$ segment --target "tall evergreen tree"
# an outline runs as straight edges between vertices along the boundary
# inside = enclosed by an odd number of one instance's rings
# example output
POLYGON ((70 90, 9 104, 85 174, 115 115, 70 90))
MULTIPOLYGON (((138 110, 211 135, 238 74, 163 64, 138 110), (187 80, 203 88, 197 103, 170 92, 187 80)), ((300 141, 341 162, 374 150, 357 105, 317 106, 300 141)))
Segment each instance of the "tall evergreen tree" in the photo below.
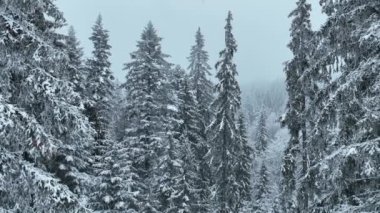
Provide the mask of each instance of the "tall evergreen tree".
POLYGON ((225 42, 226 48, 220 52, 220 59, 215 66, 218 70, 217 75, 219 82, 216 86, 216 89, 219 93, 216 99, 212 104, 217 112, 213 121, 210 126, 211 142, 211 149, 209 153, 211 168, 214 168, 213 177, 214 211, 223 213, 228 212, 238 212, 239 185, 237 179, 234 169, 237 163, 237 151, 240 147, 237 125, 236 126, 237 112, 240 107, 240 89, 237 81, 235 77, 237 74, 236 66, 233 62, 233 57, 237 49, 237 45, 232 33, 232 15, 230 11, 226 20, 225 33, 225 42))
MULTIPOLYGON (((282 205, 285 210, 294 212, 296 191, 295 184, 297 178, 295 174, 296 166, 295 162, 300 153, 302 154, 302 174, 305 175, 307 171, 307 156, 305 148, 306 147, 307 129, 306 108, 307 101, 306 97, 307 93, 312 91, 310 78, 301 78, 310 65, 309 61, 313 49, 312 44, 312 40, 313 32, 311 28, 310 17, 311 5, 305 0, 298 0, 296 8, 288 15, 293 18, 290 30, 292 39, 288 46, 293 53, 293 59, 287 62, 285 69, 286 76, 287 90, 289 96, 286 115, 282 123, 288 127, 291 137, 284 156, 282 192, 282 205), (300 136, 302 137, 300 144, 300 136)), ((307 193, 304 188, 298 196, 303 197, 302 205, 307 206, 308 201, 307 193)))
POLYGON ((203 211, 208 211, 210 203, 210 191, 209 186, 211 183, 211 170, 208 164, 204 160, 206 154, 210 148, 209 139, 206 133, 207 126, 210 124, 213 116, 210 106, 213 100, 213 84, 207 77, 212 74, 210 72, 211 68, 208 63, 209 57, 207 51, 204 50, 205 41, 200 29, 199 27, 195 37, 195 45, 191 47, 191 52, 188 58, 190 64, 188 68, 190 71, 190 81, 192 90, 194 91, 198 114, 202 115, 201 116, 198 122, 199 134, 202 138, 196 150, 196 157, 199 163, 199 172, 201 179, 198 183, 202 191, 201 196, 204 203, 204 207, 203 211))
POLYGON ((163 112, 162 116, 164 116, 166 121, 166 132, 167 148, 164 149, 158 159, 158 165, 160 165, 157 169, 157 177, 158 179, 156 184, 155 195, 159 202, 157 210, 160 212, 180 212, 181 196, 176 188, 180 181, 178 179, 180 175, 182 163, 180 153, 180 127, 182 120, 179 111, 180 94, 181 86, 181 80, 185 75, 185 71, 179 66, 177 66, 173 69, 169 69, 165 71, 167 81, 163 91, 168 94, 164 99, 163 102, 167 107, 163 112))
POLYGON ((252 191, 251 184, 251 180, 252 160, 253 150, 249 144, 248 145, 247 133, 245 125, 245 121, 243 115, 244 114, 240 114, 238 121, 238 125, 239 145, 237 164, 235 169, 237 178, 237 182, 240 188, 239 191, 239 208, 243 207, 243 206, 248 204, 248 202, 251 202, 251 195, 252 191))
POLYGON ((111 111, 112 107, 110 104, 113 99, 113 91, 115 90, 113 80, 114 78, 110 69, 111 64, 109 59, 111 46, 109 44, 109 38, 108 31, 104 29, 101 15, 99 15, 92 29, 93 31, 90 39, 93 43, 94 48, 92 52, 92 56, 86 63, 87 76, 86 83, 86 114, 96 132, 95 139, 95 143, 92 150, 93 158, 92 168, 93 172, 98 178, 97 182, 94 184, 94 188, 91 197, 91 206, 97 210, 102 210, 113 209, 115 203, 109 196, 109 194, 117 194, 118 192, 112 190, 112 184, 109 184, 111 180, 113 174, 111 169, 113 160, 109 153, 112 152, 113 144, 110 133, 111 131, 111 111))
POLYGON ((211 122, 212 114, 210 106, 213 100, 213 85, 211 81, 207 77, 211 75, 210 70, 212 69, 208 63, 209 57, 207 51, 204 50, 205 41, 200 29, 200 27, 196 33, 195 40, 195 44, 196 45, 192 46, 190 55, 188 58, 190 64, 188 68, 190 71, 190 79, 193 91, 194 90, 197 103, 199 106, 199 111, 204 118, 201 123, 203 126, 202 130, 204 131, 206 126, 211 122))
POLYGON ((296 200, 295 196, 296 184, 296 177, 295 173, 296 167, 296 160, 294 156, 296 152, 293 147, 287 147, 287 148, 284 153, 283 160, 283 164, 281 170, 282 174, 281 189, 281 203, 282 211, 285 212, 295 211, 296 207, 296 200))
POLYGON ((267 160, 268 148, 270 141, 266 122, 267 120, 266 111, 262 110, 259 115, 258 122, 256 128, 256 134, 254 142, 254 159, 253 163, 254 183, 254 193, 253 210, 256 212, 267 212, 271 211, 270 207, 271 205, 269 197, 269 173, 266 164, 267 160))
POLYGON ((195 99, 190 90, 190 87, 187 76, 183 76, 180 85, 180 90, 178 95, 179 103, 179 115, 180 123, 178 131, 178 139, 179 143, 178 150, 178 158, 181 166, 179 172, 174 179, 175 179, 175 192, 172 197, 174 208, 171 208, 171 212, 201 212, 205 209, 201 194, 199 183, 201 180, 198 169, 200 163, 196 157, 196 153, 202 143, 203 138, 201 137, 199 128, 200 116, 196 108, 196 104, 195 99))
POLYGON ((175 190, 170 198, 172 204, 171 205, 167 212, 181 212, 185 213, 196 212, 200 209, 199 202, 200 200, 196 188, 198 179, 196 171, 198 166, 194 162, 195 156, 194 151, 191 147, 191 143, 188 137, 189 132, 185 129, 183 133, 179 139, 181 144, 178 148, 178 154, 180 159, 180 163, 179 172, 174 178, 174 190, 175 190))
POLYGON ((149 22, 141 35, 141 40, 137 44, 137 50, 131 54, 132 61, 124 66, 128 72, 126 76, 127 81, 125 85, 127 100, 127 125, 126 134, 124 138, 125 142, 134 153, 131 153, 132 169, 137 172, 135 179, 139 183, 137 191, 139 192, 137 199, 139 202, 138 211, 149 212, 159 211, 154 192, 158 187, 156 182, 159 163, 162 153, 166 153, 166 146, 165 133, 168 129, 168 123, 163 115, 167 108, 164 96, 166 78, 165 71, 169 68, 169 63, 165 60, 168 56, 161 51, 160 41, 162 40, 157 34, 151 22, 149 22))
POLYGON ((86 75, 82 59, 83 55, 83 51, 81 47, 80 48, 80 43, 77 39, 74 28, 70 26, 66 40, 66 43, 69 60, 67 71, 67 75, 66 77, 69 81, 73 83, 74 87, 74 91, 79 93, 83 98, 84 96, 86 75))
POLYGON ((271 209, 269 201, 270 200, 269 195, 270 191, 269 186, 269 175, 265 162, 263 162, 260 168, 259 176, 259 180, 255 186, 256 193, 255 197, 255 201, 257 204, 256 209, 255 207, 255 212, 262 213, 271 211, 271 209))
POLYGON ((267 127, 266 122, 267 117, 265 112, 263 110, 260 114, 258 122, 256 129, 255 146, 255 154, 256 156, 260 156, 263 154, 264 154, 268 147, 269 139, 267 127))
POLYGON ((85 208, 80 200, 85 173, 81 173, 86 166, 86 151, 91 143, 92 129, 79 108, 76 104, 79 97, 70 83, 62 77, 69 63, 64 43, 65 36, 56 32, 66 23, 62 14, 51 1, 7 0, 0 0, 0 60, 0 158, 0 196, 1 210, 15 212, 43 212, 79 211, 85 208))
POLYGON ((379 14, 380 2, 376 1, 329 1, 321 0, 323 12, 329 17, 319 32, 321 42, 310 60, 311 65, 310 74, 315 82, 318 82, 317 92, 311 104, 313 107, 308 110, 312 127, 306 145, 311 165, 308 169, 307 174, 300 180, 301 188, 308 188, 309 206, 298 205, 302 211, 328 212, 349 211, 355 212, 368 211, 378 211, 379 202, 378 183, 379 171, 375 164, 379 159, 378 148, 379 144, 378 117, 374 117, 379 111, 378 107, 379 71, 379 48, 380 40, 378 35, 379 29, 378 25, 380 18, 379 14))
POLYGON ((168 147, 164 154, 160 158, 160 165, 159 172, 160 176, 158 177, 156 185, 157 185, 154 193, 158 200, 157 209, 160 212, 179 212, 180 206, 178 205, 182 204, 181 195, 176 188, 179 184, 178 177, 182 164, 179 158, 179 141, 174 136, 173 132, 169 132, 170 135, 168 139, 168 147))
POLYGON ((111 65, 109 58, 111 55, 110 51, 111 47, 109 44, 109 38, 108 31, 103 26, 101 14, 99 15, 92 29, 93 31, 90 39, 93 43, 94 49, 92 52, 92 58, 87 61, 88 78, 86 83, 87 93, 89 101, 86 107, 89 119, 97 133, 96 138, 99 146, 103 146, 101 140, 105 139, 109 126, 110 106, 109 104, 114 90, 113 77, 110 67, 111 65))

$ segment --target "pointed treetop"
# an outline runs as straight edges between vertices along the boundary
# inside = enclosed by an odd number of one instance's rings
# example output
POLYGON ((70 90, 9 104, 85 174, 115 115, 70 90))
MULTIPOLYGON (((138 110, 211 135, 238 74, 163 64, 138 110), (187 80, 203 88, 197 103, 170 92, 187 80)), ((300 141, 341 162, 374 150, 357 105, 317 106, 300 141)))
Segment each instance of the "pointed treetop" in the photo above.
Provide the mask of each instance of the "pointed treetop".
MULTIPOLYGON (((232 61, 234 54, 237 50, 237 46, 236 41, 232 33, 232 26, 231 22, 233 18, 232 19, 232 14, 229 10, 228 16, 226 20, 227 22, 225 28, 225 40, 226 48, 219 53, 220 55, 221 60, 216 63, 215 68, 218 69, 222 66, 222 70, 227 68, 227 70, 231 70, 233 76, 237 75, 236 68, 236 66, 232 61)), ((218 78, 220 78, 221 73, 219 72, 217 75, 218 78)))
POLYGON ((80 43, 77 38, 76 36, 76 32, 73 26, 70 26, 68 30, 68 36, 67 40, 69 48, 71 48, 75 49, 74 51, 79 55, 77 55, 79 58, 83 56, 82 48, 78 46, 80 45, 80 43))
MULTIPOLYGON (((231 23, 232 17, 232 13, 229 11, 227 19, 226 18, 227 23, 225 27, 225 41, 226 47, 220 53, 220 60, 216 63, 215 67, 218 71, 216 76, 220 81, 216 86, 216 90, 221 93, 228 94, 228 101, 232 101, 231 106, 231 110, 236 111, 240 106, 241 102, 240 93, 240 89, 237 81, 235 77, 238 75, 236 65, 233 61, 233 56, 237 50, 237 46, 236 41, 232 33, 232 27, 231 23)), ((221 101, 219 100, 214 103, 221 101)), ((222 97, 223 95, 219 96, 222 97)))
POLYGON ((75 63, 79 66, 81 62, 79 61, 82 59, 80 59, 83 55, 83 50, 80 46, 80 42, 78 40, 76 36, 76 32, 73 26, 70 26, 68 30, 67 38, 67 42, 68 48, 73 52, 69 53, 69 57, 70 57, 76 61, 75 63))
POLYGON ((145 27, 144 28, 142 34, 146 34, 148 32, 154 33, 152 32, 156 33, 156 31, 153 25, 152 21, 149 21, 145 27))
POLYGON ((226 20, 225 33, 225 39, 226 49, 221 52, 221 54, 226 54, 231 56, 229 57, 233 57, 234 54, 237 50, 237 46, 236 41, 232 33, 232 23, 231 23, 233 19, 231 11, 229 11, 228 14, 228 16, 226 20))
MULTIPOLYGON (((231 23, 233 19, 231 11, 229 11, 226 20, 227 23, 225 27, 226 33, 230 33, 231 35, 232 29, 232 23, 231 23)), ((227 35, 226 38, 227 40, 227 35)))
POLYGON ((196 41, 197 47, 202 48, 204 47, 204 39, 202 34, 201 31, 200 27, 198 27, 198 29, 196 33, 196 41))
POLYGON ((154 29, 154 27, 152 22, 151 19, 148 23, 146 28, 149 29, 154 29))
MULTIPOLYGON (((153 25, 151 21, 150 20, 144 29, 141 35, 141 40, 146 41, 151 41, 155 43, 156 43, 156 45, 163 39, 157 35, 157 32, 153 25)), ((138 46, 142 44, 139 41, 138 46)))
POLYGON ((101 14, 99 14, 94 25, 93 24, 92 31, 93 29, 92 35, 90 38, 94 43, 95 49, 100 47, 108 49, 112 47, 108 44, 109 35, 108 34, 108 30, 104 29, 103 24, 102 18, 101 14), (96 46, 101 45, 98 47, 96 46))
MULTIPOLYGON (((313 31, 311 25, 310 15, 311 11, 311 5, 305 0, 298 0, 297 3, 297 7, 289 14, 289 18, 293 18, 290 29, 290 34, 292 39, 287 46, 294 54, 302 56, 297 58, 303 58, 303 55, 307 54, 307 52, 310 52, 310 47, 311 43, 310 42, 313 36, 313 31)), ((305 64, 303 61, 301 64, 305 64)), ((295 68, 291 69, 292 70, 295 68)))
MULTIPOLYGON (((203 49, 205 45, 204 37, 201 31, 200 27, 198 27, 198 29, 195 35, 195 43, 191 48, 191 52, 189 57, 188 58, 190 62, 189 68, 191 73, 195 71, 200 72, 198 71, 206 72, 201 74, 201 75, 205 74, 210 75, 210 73, 208 70, 212 69, 211 68, 207 63, 208 59, 208 53, 203 49), (200 68, 204 68, 201 71, 200 68)), ((200 73, 196 74, 194 72, 193 74, 197 75, 200 73)))
POLYGON ((232 13, 231 11, 228 11, 228 15, 226 21, 227 19, 228 24, 229 23, 233 20, 232 13))
POLYGON ((143 29, 143 34, 157 34, 157 32, 152 22, 150 21, 149 21, 146 26, 144 30, 143 29))
MULTIPOLYGON (((92 59, 88 60, 88 63, 91 70, 90 75, 95 78, 101 76, 108 79, 113 80, 114 78, 110 69, 111 65, 109 58, 111 55, 111 46, 109 43, 109 34, 108 30, 104 29, 102 22, 102 16, 99 14, 95 23, 92 28, 92 33, 90 39, 93 44, 92 59)), ((94 88, 93 88, 95 90, 99 90, 94 88)))
POLYGON ((108 30, 104 29, 103 24, 103 19, 101 14, 100 13, 97 17, 96 21, 92 28, 93 32, 93 36, 89 38, 91 39, 89 40, 96 40, 95 35, 98 35, 105 38, 107 41, 109 36, 108 34, 108 30))
POLYGON ((96 22, 96 25, 100 25, 101 27, 102 24, 102 19, 103 21, 102 16, 101 14, 98 14, 96 22))
MULTIPOLYGON (((90 40, 95 41, 100 39, 98 38, 101 37, 103 38, 99 40, 103 40, 105 41, 103 42, 108 42, 109 35, 108 34, 108 30, 104 29, 103 25, 103 21, 102 16, 100 13, 97 18, 95 23, 92 28, 93 32, 91 38, 90 36, 90 40)), ((107 46, 106 44, 107 48, 108 48, 108 43, 107 46)))

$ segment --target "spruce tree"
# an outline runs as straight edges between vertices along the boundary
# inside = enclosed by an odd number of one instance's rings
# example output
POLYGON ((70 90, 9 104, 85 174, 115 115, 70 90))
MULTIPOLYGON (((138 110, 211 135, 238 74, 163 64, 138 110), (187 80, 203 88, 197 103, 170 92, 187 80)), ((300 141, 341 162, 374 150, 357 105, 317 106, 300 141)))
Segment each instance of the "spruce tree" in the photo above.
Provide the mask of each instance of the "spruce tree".
POLYGON ((268 152, 268 148, 270 141, 266 122, 267 120, 266 111, 262 110, 259 115, 258 122, 256 128, 256 134, 254 142, 254 164, 253 168, 254 178, 254 189, 253 194, 255 199, 253 200, 254 205, 253 210, 260 212, 266 212, 270 211, 269 186, 268 181, 269 183, 269 173, 266 165, 268 152))
POLYGON ((263 110, 260 114, 258 122, 256 129, 255 146, 255 156, 260 157, 258 156, 262 156, 262 154, 264 154, 268 147, 269 139, 268 132, 266 124, 266 118, 267 120, 266 114, 263 110))
POLYGON ((181 203, 181 196, 176 188, 179 184, 178 177, 182 164, 179 158, 179 143, 178 139, 174 138, 173 131, 168 138, 168 147, 165 153, 161 156, 160 163, 161 167, 159 170, 160 175, 157 179, 156 188, 154 193, 158 200, 157 209, 160 212, 178 212, 180 208, 179 206, 181 203))
POLYGON ((96 148, 95 153, 103 146, 101 141, 105 139, 109 126, 110 107, 109 103, 111 99, 114 88, 113 80, 114 78, 110 69, 111 65, 110 60, 111 53, 110 51, 111 47, 109 44, 109 38, 108 31, 103 26, 101 14, 99 15, 92 29, 93 31, 90 39, 93 43, 94 48, 92 52, 92 58, 88 59, 86 63, 88 75, 86 84, 87 94, 89 100, 86 107, 89 119, 97 133, 95 138, 98 143, 99 148, 96 148))
POLYGON ((66 40, 67 52, 69 59, 69 61, 67 71, 67 76, 65 76, 69 82, 70 80, 74 86, 74 91, 80 94, 83 99, 85 96, 84 92, 85 90, 85 80, 87 76, 86 75, 82 59, 83 55, 83 51, 81 47, 80 48, 80 43, 77 39, 74 28, 70 26, 66 40))
POLYGON ((190 64, 188 68, 190 72, 190 79, 193 92, 194 91, 197 103, 199 106, 199 112, 204 118, 201 123, 203 126, 202 130, 204 131, 206 126, 211 122, 212 114, 210 106, 213 100, 213 85, 211 81, 207 77, 211 75, 210 70, 212 69, 208 63, 209 57, 207 51, 204 50, 205 41, 200 29, 200 27, 196 33, 195 40, 195 44, 196 45, 192 46, 190 55, 188 58, 190 64))
POLYGON ((378 30, 380 1, 329 1, 321 0, 322 11, 329 17, 319 32, 321 42, 310 61, 312 69, 310 71, 314 81, 318 83, 317 92, 311 104, 313 107, 308 110, 312 126, 306 146, 310 163, 307 176, 302 177, 300 184, 304 188, 308 188, 310 205, 306 211, 300 204, 301 211, 331 212, 346 211, 378 211, 379 202, 378 183, 379 169, 374 165, 379 161, 377 148, 379 143, 378 118, 372 116, 378 112, 378 100, 379 68, 379 41, 378 30))
POLYGON ((89 39, 92 41, 93 45, 92 57, 86 61, 86 69, 87 73, 86 86, 86 99, 85 112, 96 132, 95 137, 95 143, 91 151, 93 156, 92 171, 98 178, 94 185, 90 199, 91 199, 91 206, 97 210, 105 210, 114 208, 112 201, 108 194, 116 195, 118 191, 114 191, 110 188, 105 188, 113 186, 109 183, 113 177, 111 172, 110 174, 113 159, 109 154, 112 150, 114 141, 111 138, 110 131, 111 133, 111 107, 110 103, 113 98, 114 85, 113 80, 114 78, 110 68, 111 64, 109 59, 111 46, 109 44, 109 38, 108 31, 104 29, 101 15, 99 15, 92 29, 92 34, 89 39))
POLYGON ((179 138, 180 142, 180 147, 178 147, 179 165, 178 169, 179 171, 177 175, 173 178, 174 182, 173 185, 174 191, 170 198, 171 202, 171 207, 166 212, 181 212, 185 213, 196 212, 200 209, 199 204, 201 204, 199 198, 196 188, 196 184, 199 180, 197 176, 197 166, 194 162, 195 156, 194 151, 191 147, 191 143, 189 140, 189 133, 186 128, 179 138))
POLYGON ((251 182, 252 174, 251 176, 252 164, 252 160, 253 150, 248 143, 247 135, 246 126, 243 114, 240 114, 238 121, 238 125, 239 145, 237 164, 235 170, 237 178, 237 181, 240 187, 239 192, 240 197, 239 198, 239 208, 243 207, 243 206, 248 204, 251 200, 251 195, 252 191, 251 182))
POLYGON ((283 164, 281 168, 282 175, 281 186, 281 207, 283 212, 294 211, 295 211, 296 205, 295 191, 296 189, 296 177, 295 173, 296 167, 296 160, 294 156, 296 152, 295 148, 287 147, 287 148, 284 153, 283 160, 283 164))
POLYGON ((158 167, 163 153, 167 153, 166 147, 165 132, 169 129, 164 115, 167 109, 164 95, 166 78, 165 71, 167 71, 169 64, 166 60, 168 56, 161 51, 160 41, 162 40, 157 34, 151 22, 149 22, 141 35, 141 40, 137 44, 137 50, 131 54, 132 61, 126 64, 124 69, 128 71, 126 78, 125 86, 127 103, 126 110, 128 120, 124 138, 125 143, 132 152, 130 161, 132 161, 131 169, 137 173, 135 178, 138 183, 138 187, 136 197, 138 201, 138 211, 151 212, 158 211, 158 204, 156 203, 155 192, 159 186, 155 183, 159 171, 158 167))
POLYGON ((265 162, 263 162, 260 168, 259 176, 259 180, 255 186, 256 193, 255 197, 255 201, 257 204, 256 209, 255 207, 255 212, 262 212, 262 213, 266 212, 270 212, 270 206, 269 199, 270 201, 269 195, 270 191, 269 186, 269 174, 266 167, 265 162))
POLYGON ((294 211, 295 203, 294 196, 299 196, 303 201, 299 203, 307 207, 308 199, 306 189, 300 191, 300 194, 296 195, 296 191, 295 184, 297 177, 295 173, 296 167, 295 162, 301 152, 302 160, 302 175, 305 175, 307 171, 307 155, 306 153, 307 125, 306 113, 307 95, 314 89, 310 86, 313 84, 309 78, 306 78, 304 74, 310 66, 310 58, 313 48, 312 36, 314 35, 311 28, 310 17, 311 5, 304 0, 298 0, 296 8, 288 16, 293 18, 290 30, 291 34, 291 41, 288 45, 289 49, 293 52, 293 59, 287 62, 285 67, 287 90, 289 96, 286 114, 282 123, 288 127, 291 137, 287 148, 285 152, 283 165, 282 202, 283 210, 294 211))
POLYGON ((203 211, 206 211, 210 204, 210 191, 209 186, 211 183, 211 170, 208 165, 204 160, 206 153, 209 151, 210 147, 209 139, 206 133, 206 128, 211 122, 213 115, 213 113, 210 107, 213 100, 213 84, 207 77, 211 75, 210 71, 211 67, 208 63, 209 57, 207 51, 204 50, 205 41, 200 29, 199 27, 195 37, 195 44, 192 46, 190 55, 188 58, 190 64, 188 68, 190 71, 190 81, 192 90, 194 91, 198 114, 202 115, 201 116, 198 122, 199 134, 202 138, 196 152, 196 157, 199 163, 199 172, 201 179, 198 183, 202 191, 201 196, 204 203, 204 207, 203 211))
POLYGON ((155 185, 155 195, 159 202, 157 208, 159 212, 178 212, 180 207, 179 206, 182 200, 176 188, 179 184, 178 178, 181 172, 182 163, 180 153, 180 126, 182 122, 178 108, 179 94, 174 88, 180 85, 179 74, 185 74, 183 70, 178 66, 173 70, 168 70, 168 81, 169 85, 165 85, 165 90, 173 96, 168 98, 165 102, 167 105, 167 110, 164 110, 165 114, 163 114, 167 123, 165 142, 167 146, 158 157, 158 165, 160 165, 156 170, 157 176, 155 185))
POLYGON ((200 212, 207 208, 208 203, 203 200, 202 193, 202 186, 198 183, 202 180, 199 171, 200 162, 196 157, 196 153, 204 143, 203 139, 200 134, 199 124, 201 117, 197 110, 195 98, 190 90, 190 84, 187 76, 183 76, 180 85, 180 90, 178 95, 179 103, 179 119, 181 120, 178 131, 179 135, 179 139, 178 156, 181 162, 181 167, 179 175, 175 178, 176 180, 175 186, 176 192, 174 195, 175 205, 177 208, 177 212, 200 212))
POLYGON ((215 88, 218 94, 212 105, 217 113, 213 121, 210 126, 211 144, 211 149, 209 153, 210 161, 210 167, 214 169, 213 174, 213 201, 213 207, 216 212, 238 212, 239 185, 234 170, 238 160, 237 158, 238 154, 239 144, 238 130, 236 125, 237 113, 240 107, 240 89, 236 77, 237 73, 236 66, 233 62, 233 57, 237 49, 237 45, 232 33, 232 15, 230 11, 226 20, 225 33, 225 42, 226 48, 220 52, 220 59, 216 65, 218 71, 216 76, 219 81, 215 88))
POLYGON ((62 14, 51 1, 1 0, 0 5, 0 76, 0 148, 0 196, 1 210, 19 212, 37 212, 48 211, 52 212, 71 211, 76 212, 84 209, 84 203, 80 201, 86 174, 81 173, 88 166, 86 160, 87 155, 86 151, 92 141, 92 129, 77 104, 80 101, 73 85, 63 78, 69 63, 64 41, 65 36, 57 32, 65 23, 62 14))

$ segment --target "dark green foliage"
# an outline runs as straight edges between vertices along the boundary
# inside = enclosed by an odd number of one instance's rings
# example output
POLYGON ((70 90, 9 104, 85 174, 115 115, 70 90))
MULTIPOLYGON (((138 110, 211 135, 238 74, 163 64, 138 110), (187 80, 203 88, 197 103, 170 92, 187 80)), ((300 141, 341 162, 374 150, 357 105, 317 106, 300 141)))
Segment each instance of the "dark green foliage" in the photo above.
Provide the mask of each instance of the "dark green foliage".
MULTIPOLYGON (((291 40, 288 46, 293 53, 293 59, 287 62, 285 67, 287 91, 289 96, 286 114, 282 121, 288 128, 290 133, 290 140, 287 148, 284 154, 283 166, 282 171, 283 176, 281 202, 284 211, 294 211, 296 191, 295 183, 297 178, 296 173, 296 160, 302 155, 302 175, 305 175, 307 171, 307 156, 305 148, 306 144, 308 120, 306 111, 309 106, 306 105, 309 100, 306 95, 312 94, 314 90, 312 79, 304 77, 304 73, 309 69, 311 55, 314 48, 312 40, 314 34, 311 28, 310 18, 311 6, 304 0, 298 0, 296 8, 288 16, 293 18, 290 30, 291 34, 291 40)), ((299 198, 303 197, 303 201, 299 200, 299 204, 304 205, 307 209, 308 202, 307 191, 302 191, 303 195, 298 195, 299 198)))
POLYGON ((138 211, 154 212, 159 210, 159 206, 157 197, 163 192, 159 186, 164 180, 157 178, 160 177, 166 178, 162 175, 167 174, 169 165, 167 159, 169 138, 164 132, 171 131, 170 118, 165 116, 171 113, 167 108, 169 100, 168 95, 165 88, 170 65, 165 59, 168 56, 161 52, 160 37, 158 37, 154 28, 150 21, 141 35, 141 40, 137 44, 137 50, 131 54, 132 61, 126 64, 124 69, 128 71, 126 78, 125 88, 127 92, 127 100, 126 113, 127 125, 123 142, 132 152, 130 156, 131 168, 135 173, 136 189, 139 193, 136 198, 138 202, 138 211), (166 164, 161 167, 161 163, 166 164))
POLYGON ((226 212, 237 212, 239 207, 240 189, 241 185, 237 181, 237 176, 235 172, 236 165, 239 161, 239 152, 242 148, 239 140, 241 139, 239 133, 236 123, 238 117, 237 113, 240 108, 240 89, 238 83, 235 78, 237 74, 236 66, 232 60, 237 48, 235 40, 232 34, 232 25, 231 27, 232 15, 229 11, 227 19, 227 23, 225 27, 225 42, 226 48, 220 52, 220 59, 215 66, 218 70, 216 77, 219 81, 215 88, 218 94, 212 105, 214 107, 216 114, 214 119, 210 126, 211 144, 211 149, 208 156, 210 160, 210 166, 213 170, 213 207, 214 211, 223 213, 226 212))
MULTIPOLYGON (((106 133, 109 127, 110 120, 109 115, 110 117, 110 101, 112 98, 112 94, 114 90, 114 85, 112 81, 114 78, 110 69, 111 64, 109 58, 111 55, 110 51, 111 47, 109 44, 109 38, 108 31, 104 29, 101 16, 99 15, 92 29, 93 31, 90 39, 93 43, 94 47, 92 54, 92 58, 87 60, 86 68, 88 73, 86 84, 86 91, 88 102, 86 105, 86 113, 96 132, 95 140, 98 142, 106 138, 106 133)), ((98 154, 99 150, 95 149, 95 153, 98 154)))
POLYGON ((251 196, 252 191, 251 180, 252 161, 253 151, 252 147, 248 143, 246 125, 244 118, 241 113, 238 119, 238 125, 239 145, 237 146, 238 150, 238 156, 237 164, 235 169, 236 175, 236 180, 239 185, 239 208, 243 207, 243 205, 247 203, 252 201, 251 196))

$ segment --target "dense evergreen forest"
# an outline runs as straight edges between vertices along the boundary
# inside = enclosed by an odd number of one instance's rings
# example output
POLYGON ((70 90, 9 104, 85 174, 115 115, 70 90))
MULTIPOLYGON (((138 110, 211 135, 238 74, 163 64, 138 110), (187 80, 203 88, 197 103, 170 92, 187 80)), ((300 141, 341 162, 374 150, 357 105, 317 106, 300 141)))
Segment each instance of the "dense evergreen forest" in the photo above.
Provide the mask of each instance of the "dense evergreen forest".
POLYGON ((380 0, 320 0, 322 12, 328 17, 319 30, 312 30, 310 18, 311 6, 306 0, 299 0, 289 15, 291 19, 289 48, 294 55, 283 65, 286 79, 261 86, 254 85, 240 88, 237 78, 239 67, 233 60, 239 46, 233 34, 233 14, 229 11, 225 22, 225 46, 221 48, 218 61, 210 62, 201 28, 195 32, 194 45, 189 47, 188 66, 184 68, 174 64, 161 48, 161 39, 151 21, 147 23, 136 46, 124 65, 125 81, 119 84, 114 78, 110 60, 112 49, 109 40, 109 33, 100 15, 94 23, 90 39, 93 44, 92 57, 84 57, 83 50, 72 26, 66 34, 61 31, 67 24, 62 13, 52 0, 0 0, 0 213, 69 212, 184 213, 201 212, 229 213, 274 212, 279 213, 380 212, 380 0))

